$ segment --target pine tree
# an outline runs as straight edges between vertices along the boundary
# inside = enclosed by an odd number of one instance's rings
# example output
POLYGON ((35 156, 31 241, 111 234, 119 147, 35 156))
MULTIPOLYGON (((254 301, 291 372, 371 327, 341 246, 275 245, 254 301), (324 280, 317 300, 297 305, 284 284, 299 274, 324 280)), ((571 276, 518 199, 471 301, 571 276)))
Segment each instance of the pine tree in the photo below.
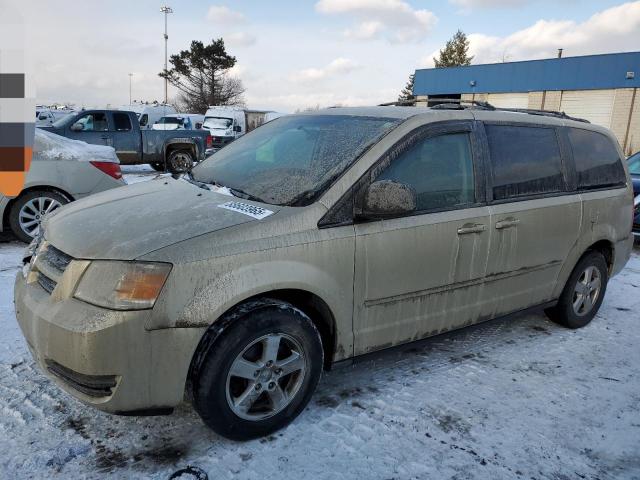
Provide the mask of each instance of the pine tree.
POLYGON ((466 35, 459 29, 454 36, 449 40, 447 42, 444 48, 439 51, 439 58, 434 58, 435 66, 437 68, 471 65, 470 64, 474 56, 468 56, 469 42, 466 35))
POLYGON ((415 98, 413 94, 414 80, 415 74, 410 74, 406 85, 403 89, 398 97, 398 101, 402 102, 403 101, 413 101, 415 98))
POLYGON ((236 64, 236 58, 227 53, 223 39, 220 38, 205 46, 201 41, 192 41, 190 48, 170 57, 171 68, 167 71, 160 72, 159 76, 166 79, 181 92, 178 99, 179 103, 191 112, 204 113, 209 105, 242 105, 244 89, 241 80, 228 75, 228 70, 236 64))

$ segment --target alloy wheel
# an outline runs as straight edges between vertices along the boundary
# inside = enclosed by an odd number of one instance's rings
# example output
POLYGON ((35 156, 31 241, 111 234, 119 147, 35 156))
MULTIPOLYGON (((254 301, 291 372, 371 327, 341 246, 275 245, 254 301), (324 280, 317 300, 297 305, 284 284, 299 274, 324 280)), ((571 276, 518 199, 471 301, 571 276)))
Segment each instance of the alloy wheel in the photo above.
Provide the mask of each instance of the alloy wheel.
POLYGON ((302 385, 307 371, 307 356, 299 342, 290 336, 282 333, 276 333, 263 336, 253 341, 235 358, 227 375, 226 388, 227 402, 232 411, 239 417, 247 420, 258 421, 274 416, 290 404, 302 385))
POLYGON ((597 302, 600 295, 602 283, 600 271, 594 266, 589 266, 583 271, 578 280, 574 289, 573 302, 573 310, 578 316, 583 316, 589 313, 597 302))
POLYGON ((61 207, 62 205, 59 201, 54 198, 44 196, 31 199, 23 205, 19 212, 18 218, 20 227, 24 233, 31 237, 35 237, 39 232, 41 223, 45 215, 61 207))

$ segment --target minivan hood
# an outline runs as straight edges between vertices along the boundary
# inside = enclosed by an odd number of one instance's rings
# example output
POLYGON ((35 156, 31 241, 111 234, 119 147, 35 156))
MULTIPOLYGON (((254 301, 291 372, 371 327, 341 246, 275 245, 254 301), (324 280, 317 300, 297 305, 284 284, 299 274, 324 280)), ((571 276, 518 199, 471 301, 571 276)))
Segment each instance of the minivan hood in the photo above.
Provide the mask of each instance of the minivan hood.
POLYGON ((72 203, 57 211, 44 222, 45 237, 52 245, 75 258, 92 259, 110 259, 131 260, 153 251, 196 236, 254 221, 261 221, 248 214, 219 207, 229 202, 238 202, 250 206, 259 206, 275 214, 281 207, 252 202, 206 190, 181 179, 176 180, 169 176, 162 176, 153 180, 109 190, 72 203))

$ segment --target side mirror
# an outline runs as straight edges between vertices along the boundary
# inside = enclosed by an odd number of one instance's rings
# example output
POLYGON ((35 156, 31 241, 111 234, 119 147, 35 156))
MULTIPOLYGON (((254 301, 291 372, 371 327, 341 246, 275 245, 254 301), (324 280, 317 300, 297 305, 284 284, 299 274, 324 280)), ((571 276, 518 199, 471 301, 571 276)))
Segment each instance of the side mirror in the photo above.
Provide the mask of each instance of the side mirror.
POLYGON ((233 131, 237 133, 243 132, 242 131, 242 127, 238 125, 237 125, 233 127, 233 131))
POLYGON ((415 191, 411 186, 390 180, 382 180, 371 183, 365 193, 361 217, 372 219, 381 219, 410 213, 416 210, 417 201, 415 191))
POLYGON ((70 128, 70 129, 75 132, 82 131, 84 130, 84 126, 82 123, 79 122, 73 123, 70 128))

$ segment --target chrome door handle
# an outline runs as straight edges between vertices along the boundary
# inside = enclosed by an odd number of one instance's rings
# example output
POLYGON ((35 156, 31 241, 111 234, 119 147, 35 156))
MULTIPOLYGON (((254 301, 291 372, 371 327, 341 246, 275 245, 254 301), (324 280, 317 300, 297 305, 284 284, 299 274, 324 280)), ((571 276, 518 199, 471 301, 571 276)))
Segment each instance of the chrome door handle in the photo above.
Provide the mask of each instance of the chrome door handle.
POLYGON ((520 223, 520 219, 506 219, 508 220, 504 220, 496 222, 495 227, 497 229, 503 229, 512 227, 516 226, 520 223))
POLYGON ((457 230, 458 235, 470 234, 475 233, 480 233, 486 230, 486 226, 483 224, 476 224, 474 225, 466 225, 459 228, 457 230))

